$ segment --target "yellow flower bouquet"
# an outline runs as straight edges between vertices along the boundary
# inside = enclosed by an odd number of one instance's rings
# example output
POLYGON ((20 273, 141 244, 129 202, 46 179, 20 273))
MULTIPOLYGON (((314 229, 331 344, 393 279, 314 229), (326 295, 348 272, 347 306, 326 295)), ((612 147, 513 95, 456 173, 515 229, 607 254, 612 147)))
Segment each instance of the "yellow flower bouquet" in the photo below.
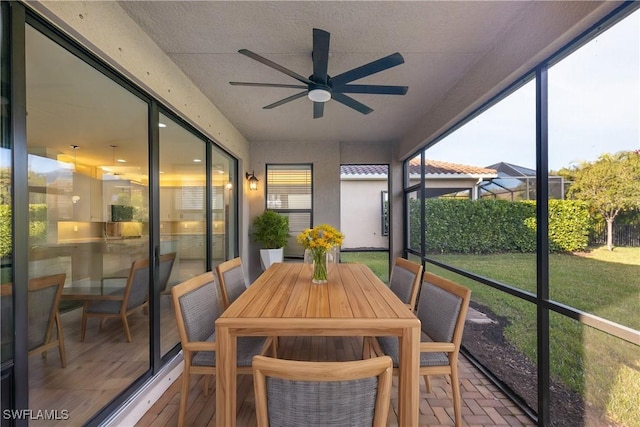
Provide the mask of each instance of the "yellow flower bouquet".
POLYGON ((315 283, 326 283, 327 279, 327 253, 335 247, 342 245, 345 236, 335 228, 327 224, 322 224, 315 227, 303 230, 297 237, 297 242, 310 252, 313 262, 313 277, 312 281, 315 283))

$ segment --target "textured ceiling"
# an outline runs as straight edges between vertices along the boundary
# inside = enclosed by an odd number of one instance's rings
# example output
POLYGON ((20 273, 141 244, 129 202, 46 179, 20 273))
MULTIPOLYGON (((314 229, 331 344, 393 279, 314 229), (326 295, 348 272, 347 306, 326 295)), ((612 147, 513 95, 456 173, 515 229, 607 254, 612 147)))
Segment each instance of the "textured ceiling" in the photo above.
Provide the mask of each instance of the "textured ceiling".
POLYGON ((234 2, 139 2, 123 1, 121 6, 239 130, 249 141, 397 141, 427 115, 468 72, 534 4, 528 1, 506 2, 323 2, 315 1, 293 2, 284 1, 234 2), (381 95, 351 95, 356 99, 372 108, 372 113, 363 115, 334 101, 328 101, 323 118, 313 119, 311 101, 304 97, 270 110, 262 107, 301 91, 297 89, 240 87, 230 85, 229 81, 297 84, 296 80, 238 53, 239 49, 249 49, 306 77, 312 74, 312 28, 320 28, 331 33, 328 74, 336 75, 395 52, 400 52, 406 60, 404 64, 354 82, 364 84, 405 85, 410 88, 405 96, 381 95))

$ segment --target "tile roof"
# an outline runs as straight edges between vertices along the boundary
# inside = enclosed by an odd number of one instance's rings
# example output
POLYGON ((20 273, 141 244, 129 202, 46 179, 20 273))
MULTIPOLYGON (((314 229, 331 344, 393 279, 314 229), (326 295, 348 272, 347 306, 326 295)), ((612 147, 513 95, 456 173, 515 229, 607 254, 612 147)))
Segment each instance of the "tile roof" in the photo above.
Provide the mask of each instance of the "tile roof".
POLYGON ((388 165, 341 165, 341 175, 388 175, 388 165))
MULTIPOLYGON (((493 169, 446 162, 433 160, 426 160, 426 173, 432 175, 488 175, 496 175, 497 171, 493 169)), ((388 165, 343 165, 341 168, 341 175, 386 175, 388 172, 388 165)), ((420 174, 420 163, 419 159, 414 159, 410 161, 410 174, 420 174)))

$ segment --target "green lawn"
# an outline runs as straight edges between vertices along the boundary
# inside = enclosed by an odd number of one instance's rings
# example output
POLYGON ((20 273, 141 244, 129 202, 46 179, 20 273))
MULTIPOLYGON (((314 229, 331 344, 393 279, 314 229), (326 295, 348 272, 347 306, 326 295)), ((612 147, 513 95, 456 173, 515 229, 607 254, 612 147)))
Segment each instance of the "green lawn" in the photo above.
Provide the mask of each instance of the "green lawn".
MULTIPOLYGON (((603 409, 611 419, 624 425, 640 425, 640 347, 615 338, 553 312, 550 317, 551 333, 551 371, 553 376, 584 396, 586 401, 603 409)), ((551 299, 640 331, 640 248, 617 248, 612 252, 599 248, 588 253, 572 255, 550 254, 550 298, 551 299)), ((490 308, 496 315, 506 317, 509 323, 505 330, 505 337, 532 360, 536 360, 536 325, 535 308, 532 304, 441 269, 428 265, 427 270, 449 277, 472 288, 472 300, 490 308)), ((498 254, 494 255, 438 255, 433 257, 443 262, 508 285, 536 293, 536 254, 498 254)))
POLYGON ((340 261, 344 263, 351 262, 363 263, 369 267, 383 282, 388 283, 389 277, 389 252, 341 252, 340 257, 340 261))

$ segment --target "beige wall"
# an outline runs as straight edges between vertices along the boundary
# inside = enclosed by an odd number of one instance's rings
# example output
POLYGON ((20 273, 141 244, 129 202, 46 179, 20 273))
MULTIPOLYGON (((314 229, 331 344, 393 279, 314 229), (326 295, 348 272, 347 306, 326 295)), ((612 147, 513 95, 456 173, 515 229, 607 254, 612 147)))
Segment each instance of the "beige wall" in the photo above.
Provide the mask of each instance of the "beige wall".
POLYGON ((352 249, 359 248, 388 248, 390 237, 382 235, 382 209, 381 192, 388 190, 387 179, 368 180, 358 179, 346 180, 342 179, 341 184, 341 222, 342 228, 345 232, 345 240, 342 248, 352 249))
MULTIPOLYGON (((340 143, 327 141, 320 143, 260 142, 251 142, 250 147, 253 159, 250 165, 250 169, 255 171, 256 176, 259 180, 258 191, 251 191, 247 194, 249 202, 250 221, 265 210, 265 172, 267 164, 312 164, 313 176, 313 224, 327 223, 340 229, 340 143)), ((254 242, 250 242, 249 249, 249 276, 253 280, 260 274, 259 253, 260 246, 254 242)))

